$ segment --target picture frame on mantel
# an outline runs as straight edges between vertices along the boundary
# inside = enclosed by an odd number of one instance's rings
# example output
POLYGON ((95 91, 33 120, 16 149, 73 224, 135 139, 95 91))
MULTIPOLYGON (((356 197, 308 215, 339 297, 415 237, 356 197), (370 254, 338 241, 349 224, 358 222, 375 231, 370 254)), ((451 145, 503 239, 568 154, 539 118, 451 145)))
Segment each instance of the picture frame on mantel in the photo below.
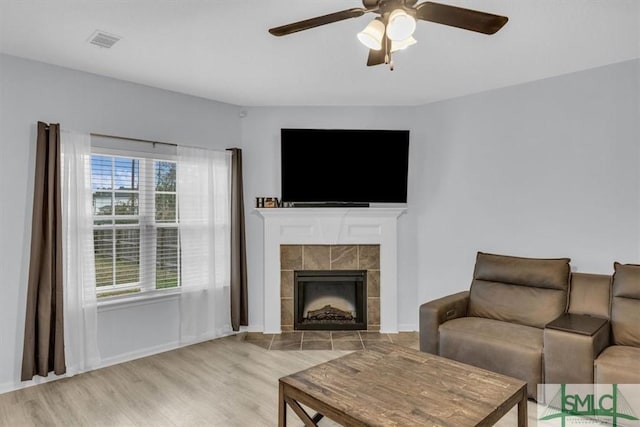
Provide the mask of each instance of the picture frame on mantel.
POLYGON ((256 200, 256 208, 276 208, 280 207, 280 202, 277 197, 257 197, 256 200))

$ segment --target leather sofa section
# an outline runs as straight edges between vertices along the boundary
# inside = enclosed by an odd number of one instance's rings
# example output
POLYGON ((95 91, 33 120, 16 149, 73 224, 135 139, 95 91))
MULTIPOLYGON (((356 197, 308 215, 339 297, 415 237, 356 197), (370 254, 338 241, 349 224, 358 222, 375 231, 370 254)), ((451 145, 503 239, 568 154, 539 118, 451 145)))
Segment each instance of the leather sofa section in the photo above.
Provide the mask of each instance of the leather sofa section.
POLYGON ((569 302, 568 313, 587 315, 610 319, 611 276, 607 275, 580 273, 571 273, 569 302))
POLYGON ((421 351, 437 355, 439 346, 439 326, 443 323, 450 320, 466 316, 469 296, 469 291, 464 291, 422 304, 420 307, 420 348, 421 351))
POLYGON ((543 382, 542 366, 543 340, 543 330, 537 328, 490 319, 469 317, 465 317, 445 322, 439 327, 440 337, 439 355, 448 358, 513 377, 522 379, 528 383, 528 397, 537 398, 537 385, 543 382))
POLYGON ((595 379, 597 383, 604 384, 640 384, 640 371, 639 367, 640 355, 640 348, 636 347, 624 346, 617 345, 606 348, 597 359, 595 363, 595 379))
POLYGON ((613 291, 611 322, 612 326, 612 338, 613 344, 618 345, 640 347, 640 266, 628 264, 624 265, 616 262, 614 265, 615 272, 613 278, 613 291))
POLYGON ((570 271, 569 258, 549 259, 537 259, 488 254, 480 252, 477 255, 474 277, 471 287, 468 315, 510 322, 541 328, 556 318, 566 310, 570 271))
POLYGON ((478 252, 476 260, 474 275, 475 280, 506 283, 524 286, 530 286, 540 288, 554 289, 567 291, 570 271, 570 258, 547 259, 537 258, 528 258, 491 254, 478 252))

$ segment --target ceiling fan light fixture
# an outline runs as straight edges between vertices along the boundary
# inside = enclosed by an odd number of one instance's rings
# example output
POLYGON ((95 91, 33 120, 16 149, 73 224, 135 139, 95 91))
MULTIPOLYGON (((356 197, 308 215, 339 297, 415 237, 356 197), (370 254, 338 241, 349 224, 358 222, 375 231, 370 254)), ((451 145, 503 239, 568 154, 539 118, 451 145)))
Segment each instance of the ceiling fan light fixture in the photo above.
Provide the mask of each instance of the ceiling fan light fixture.
POLYGON ((407 39, 412 36, 416 28, 416 21, 414 17, 408 14, 402 9, 396 9, 390 13, 386 32, 389 39, 393 41, 401 41, 407 39))
POLYGON ((362 44, 369 48, 367 60, 367 66, 388 64, 392 70, 391 52, 398 51, 415 44, 416 40, 412 37, 416 29, 417 20, 425 21, 488 35, 494 34, 502 28, 508 21, 508 17, 439 3, 433 1, 403 0, 362 0, 363 7, 355 7, 271 28, 268 30, 270 34, 279 37, 362 16, 369 13, 379 15, 356 35, 362 44))
POLYGON ((376 50, 380 50, 382 47, 382 40, 384 35, 385 29, 384 23, 377 19, 374 19, 360 32, 357 35, 360 42, 370 49, 376 50))
POLYGON ((417 43, 416 39, 410 36, 406 39, 399 41, 392 41, 391 47, 391 51, 392 53, 397 51, 406 49, 408 47, 413 45, 417 43))

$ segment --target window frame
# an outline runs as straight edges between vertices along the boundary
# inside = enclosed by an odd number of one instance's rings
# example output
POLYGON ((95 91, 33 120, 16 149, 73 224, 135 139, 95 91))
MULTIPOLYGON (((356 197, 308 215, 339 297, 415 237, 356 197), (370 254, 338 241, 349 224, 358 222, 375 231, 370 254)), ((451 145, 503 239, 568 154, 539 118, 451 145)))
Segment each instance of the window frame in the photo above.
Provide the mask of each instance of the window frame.
MULTIPOLYGON (((117 219, 139 219, 137 227, 132 227, 128 224, 117 224, 113 223, 102 228, 107 229, 138 229, 140 233, 139 276, 138 282, 100 286, 95 286, 98 304, 108 302, 116 302, 122 300, 138 300, 142 298, 154 297, 181 292, 181 275, 179 257, 177 268, 177 278, 178 282, 176 286, 164 288, 156 288, 156 273, 157 269, 156 260, 157 242, 155 234, 159 228, 175 228, 178 233, 178 253, 180 249, 178 206, 178 195, 176 187, 176 221, 172 223, 156 222, 155 215, 155 162, 174 162, 178 168, 177 155, 172 154, 110 148, 94 144, 92 140, 91 156, 115 157, 139 160, 138 190, 122 190, 123 192, 138 193, 138 216, 123 216, 117 219), (146 188, 142 189, 143 183, 149 183, 150 190, 146 188)), ((101 228, 94 223, 101 218, 92 214, 92 240, 94 231, 101 228)), ((112 204, 112 214, 105 217, 116 220, 115 209, 115 204, 112 204)), ((113 194, 117 193, 115 189, 108 190, 113 194)), ((161 191, 158 194, 166 194, 171 192, 161 191)))

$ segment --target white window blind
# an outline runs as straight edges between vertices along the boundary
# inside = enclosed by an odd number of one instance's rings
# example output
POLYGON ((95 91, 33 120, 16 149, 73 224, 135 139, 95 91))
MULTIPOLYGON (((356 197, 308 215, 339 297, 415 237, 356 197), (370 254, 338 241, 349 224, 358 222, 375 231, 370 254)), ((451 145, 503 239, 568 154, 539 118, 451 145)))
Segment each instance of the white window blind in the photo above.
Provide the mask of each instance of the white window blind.
POLYGON ((177 211, 176 174, 178 165, 173 157, 164 155, 159 158, 152 153, 128 152, 124 150, 113 150, 94 147, 90 158, 94 248, 97 294, 101 297, 179 287, 181 282, 179 225, 177 211))

